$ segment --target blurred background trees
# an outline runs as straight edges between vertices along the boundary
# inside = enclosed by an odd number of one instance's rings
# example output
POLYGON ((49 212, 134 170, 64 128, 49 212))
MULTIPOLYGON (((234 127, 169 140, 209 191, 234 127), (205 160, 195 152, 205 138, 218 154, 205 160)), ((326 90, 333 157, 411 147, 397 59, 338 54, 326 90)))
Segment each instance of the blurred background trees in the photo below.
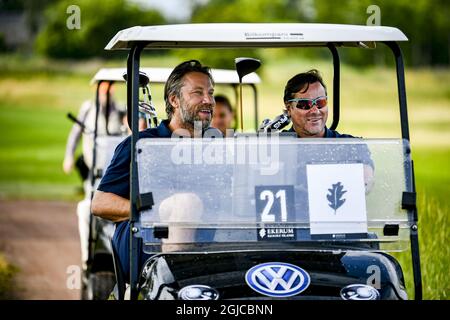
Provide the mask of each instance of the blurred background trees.
MULTIPOLYGON (((375 5, 380 8, 381 25, 396 27, 403 31, 410 41, 406 44, 401 44, 406 61, 411 66, 419 66, 426 65, 437 66, 450 65, 450 43, 450 3, 445 0, 419 0, 415 1, 403 0, 343 0, 339 1, 321 0, 211 0, 203 4, 199 4, 193 9, 192 22, 290 22, 313 23, 335 23, 365 25, 370 15, 367 11, 368 6, 375 5)), ((381 55, 377 49, 377 55, 358 50, 342 50, 342 59, 356 64, 389 63, 392 59, 390 54, 386 54, 386 49, 381 55)), ((329 55, 327 51, 323 51, 324 55, 329 55)))
MULTIPOLYGON (((44 56, 52 58, 61 58, 82 59, 94 57, 111 57, 110 53, 104 51, 104 48, 110 39, 120 30, 137 25, 153 25, 162 24, 166 22, 162 15, 157 11, 144 8, 131 1, 123 0, 98 0, 94 1, 86 0, 19 0, 15 1, 9 0, 0 0, 0 14, 8 19, 13 20, 8 28, 1 28, 2 23, 0 21, 0 49, 2 46, 1 39, 14 38, 11 34, 11 27, 14 27, 14 31, 23 38, 23 43, 18 43, 12 39, 12 49, 23 51, 33 51, 44 56), (67 8, 73 5, 79 6, 80 12, 80 24, 81 28, 72 30, 67 27, 67 22, 70 17, 67 8)), ((7 47, 4 39, 3 46, 7 47)))
MULTIPOLYGON (((412 66, 431 65, 449 65, 450 43, 450 19, 448 19, 450 12, 450 3, 445 0, 419 0, 415 1, 401 0, 392 1, 390 0, 346 0, 335 2, 324 0, 315 0, 316 17, 314 22, 325 23, 365 24, 369 15, 365 10, 371 5, 376 5, 380 8, 381 20, 381 25, 396 27, 403 31, 410 41, 406 44, 401 44, 404 56, 408 64, 412 66)), ((358 62, 363 64, 367 63, 362 56, 357 57, 358 62)), ((351 52, 354 54, 361 54, 361 52, 351 52)), ((381 59, 381 63, 386 62, 381 59)))
POLYGON ((88 0, 64 0, 53 3, 45 11, 45 17, 46 23, 36 40, 36 48, 37 52, 51 57, 60 58, 85 58, 99 56, 107 56, 104 48, 110 39, 119 31, 126 28, 137 25, 152 25, 163 24, 165 21, 161 14, 154 10, 143 10, 138 5, 122 0, 98 0, 94 1, 88 0), (66 11, 69 6, 74 4, 79 6, 81 15, 81 28, 78 30, 69 30, 66 25, 67 20, 69 15, 66 11))
MULTIPOLYGON (((292 22, 315 23, 339 23, 365 25, 370 15, 367 11, 368 6, 375 5, 380 8, 380 25, 398 27, 411 40, 401 46, 408 66, 448 66, 450 62, 450 18, 450 2, 446 0, 343 0, 339 1, 325 0, 188 0, 191 9, 184 21, 169 18, 155 9, 155 2, 140 0, 99 0, 95 1, 83 0, 0 0, 0 51, 11 50, 33 51, 47 57, 84 59, 91 57, 115 57, 110 53, 105 53, 104 47, 117 31, 131 26, 186 22, 292 22), (71 5, 80 6, 81 16, 81 30, 69 30, 65 24, 69 16, 66 10, 71 5), (11 31, 16 20, 25 26, 19 36, 11 31), (15 14, 15 20, 10 21, 15 14)), ((212 65, 230 68, 235 55, 259 57, 260 52, 248 49, 227 52, 194 50, 193 55, 212 65)), ((373 55, 365 50, 342 50, 342 60, 362 65, 375 63, 380 64, 390 63, 391 56, 378 51, 373 55)), ((174 5, 172 13, 187 8, 174 5)), ((322 55, 330 55, 325 50, 322 55)))

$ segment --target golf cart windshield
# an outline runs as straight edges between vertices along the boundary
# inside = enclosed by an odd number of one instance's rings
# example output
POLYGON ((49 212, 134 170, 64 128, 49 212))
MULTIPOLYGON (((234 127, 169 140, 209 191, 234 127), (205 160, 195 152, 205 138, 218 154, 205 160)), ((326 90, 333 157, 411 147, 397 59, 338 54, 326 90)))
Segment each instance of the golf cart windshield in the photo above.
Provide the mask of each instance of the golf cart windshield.
POLYGON ((140 203, 153 202, 152 209, 142 210, 140 215, 141 233, 147 252, 176 251, 211 251, 233 249, 283 248, 295 250, 337 244, 364 246, 365 250, 404 250, 409 238, 410 221, 406 210, 402 209, 402 194, 411 189, 409 146, 407 141, 399 139, 370 140, 354 139, 303 139, 274 135, 262 137, 239 137, 232 139, 139 139, 137 146, 137 160, 139 176, 140 203))

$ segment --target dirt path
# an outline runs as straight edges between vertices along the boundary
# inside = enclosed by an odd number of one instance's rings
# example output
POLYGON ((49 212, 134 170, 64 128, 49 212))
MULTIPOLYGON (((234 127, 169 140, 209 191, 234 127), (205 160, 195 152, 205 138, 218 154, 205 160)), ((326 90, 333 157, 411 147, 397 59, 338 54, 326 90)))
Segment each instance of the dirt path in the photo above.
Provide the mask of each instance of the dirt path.
POLYGON ((80 250, 75 203, 44 201, 28 201, 0 201, 0 252, 4 253, 8 261, 20 269, 15 282, 17 286, 14 296, 19 299, 80 299, 80 289, 69 289, 66 284, 69 276, 67 270, 71 268, 77 270, 80 263, 80 250))

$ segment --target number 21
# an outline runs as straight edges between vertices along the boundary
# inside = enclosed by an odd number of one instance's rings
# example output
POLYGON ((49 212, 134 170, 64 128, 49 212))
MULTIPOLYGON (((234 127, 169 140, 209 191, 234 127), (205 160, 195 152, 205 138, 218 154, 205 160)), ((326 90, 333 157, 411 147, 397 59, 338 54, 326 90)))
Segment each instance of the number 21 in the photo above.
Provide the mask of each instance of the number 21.
POLYGON ((287 222, 287 211, 286 196, 286 192, 284 189, 280 189, 274 196, 273 192, 269 190, 265 190, 260 193, 260 200, 268 200, 262 212, 261 217, 261 221, 266 222, 275 222, 275 215, 270 213, 274 203, 274 198, 280 199, 281 217, 281 222, 287 222))

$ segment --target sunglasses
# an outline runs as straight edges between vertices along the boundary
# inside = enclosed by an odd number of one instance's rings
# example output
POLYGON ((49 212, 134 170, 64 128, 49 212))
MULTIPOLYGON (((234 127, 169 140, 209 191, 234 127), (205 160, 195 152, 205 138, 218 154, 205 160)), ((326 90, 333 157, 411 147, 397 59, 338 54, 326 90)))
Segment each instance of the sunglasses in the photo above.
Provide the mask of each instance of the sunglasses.
POLYGON ((315 104, 319 110, 320 109, 326 106, 327 106, 327 96, 321 96, 314 99, 300 98, 296 98, 288 100, 288 102, 297 102, 295 106, 297 109, 306 110, 310 110, 315 104))

